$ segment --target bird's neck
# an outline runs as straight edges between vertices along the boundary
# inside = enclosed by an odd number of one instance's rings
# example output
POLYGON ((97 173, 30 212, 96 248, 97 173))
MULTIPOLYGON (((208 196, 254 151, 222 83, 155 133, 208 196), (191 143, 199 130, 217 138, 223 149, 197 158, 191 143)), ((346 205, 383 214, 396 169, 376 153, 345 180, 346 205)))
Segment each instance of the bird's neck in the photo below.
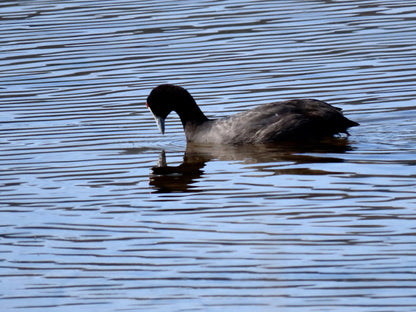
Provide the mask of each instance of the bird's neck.
POLYGON ((192 124, 197 125, 202 123, 208 120, 208 119, 201 110, 198 106, 193 98, 186 100, 186 105, 184 105, 182 101, 182 105, 178 105, 175 111, 176 111, 180 118, 184 128, 188 124, 192 124))

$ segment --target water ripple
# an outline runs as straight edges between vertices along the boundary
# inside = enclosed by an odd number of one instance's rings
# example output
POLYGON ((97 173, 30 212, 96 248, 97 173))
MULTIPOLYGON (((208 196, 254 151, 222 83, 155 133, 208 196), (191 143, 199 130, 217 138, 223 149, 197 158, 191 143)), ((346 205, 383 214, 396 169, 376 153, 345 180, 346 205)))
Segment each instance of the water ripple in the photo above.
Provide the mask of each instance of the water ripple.
POLYGON ((203 3, 184 1, 141 1, 119 0, 109 3, 81 0, 66 2, 43 0, 32 2, 3 1, 0 5, 0 129, 0 213, 2 217, 0 249, 1 297, 3 310, 58 311, 78 310, 129 311, 273 311, 415 311, 415 211, 416 203, 415 136, 416 105, 414 91, 416 28, 414 4, 403 1, 278 1, 207 1, 203 3), (180 121, 173 116, 168 119, 165 136, 161 136, 144 104, 150 89, 165 81, 187 86, 209 117, 221 117, 267 102, 297 97, 320 98, 344 109, 346 116, 361 123, 348 139, 331 140, 318 146, 186 146, 180 121))

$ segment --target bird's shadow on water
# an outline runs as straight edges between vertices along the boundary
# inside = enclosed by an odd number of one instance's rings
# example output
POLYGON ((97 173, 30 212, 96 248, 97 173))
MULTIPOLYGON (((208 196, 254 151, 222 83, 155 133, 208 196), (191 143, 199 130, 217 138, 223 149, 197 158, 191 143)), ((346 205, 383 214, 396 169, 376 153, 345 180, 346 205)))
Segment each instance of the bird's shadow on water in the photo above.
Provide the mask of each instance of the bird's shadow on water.
MULTIPOLYGON (((151 168, 149 185, 158 193, 187 192, 194 192, 201 191, 194 186, 195 182, 201 179, 204 173, 203 169, 209 161, 217 160, 226 161, 242 161, 248 164, 252 164, 288 162, 295 164, 320 163, 331 163, 344 161, 342 157, 338 157, 333 154, 341 154, 352 149, 348 143, 348 139, 334 139, 319 142, 296 144, 297 143, 250 145, 214 145, 188 144, 181 164, 177 166, 168 166, 166 159, 166 154, 164 150, 161 151, 157 165, 151 168)), ((308 175, 329 174, 326 171, 310 169, 302 165, 302 168, 296 167, 281 169, 273 169, 273 174, 289 174, 308 175)), ((267 167, 270 174, 270 167, 258 165, 255 170, 262 170, 267 167)))

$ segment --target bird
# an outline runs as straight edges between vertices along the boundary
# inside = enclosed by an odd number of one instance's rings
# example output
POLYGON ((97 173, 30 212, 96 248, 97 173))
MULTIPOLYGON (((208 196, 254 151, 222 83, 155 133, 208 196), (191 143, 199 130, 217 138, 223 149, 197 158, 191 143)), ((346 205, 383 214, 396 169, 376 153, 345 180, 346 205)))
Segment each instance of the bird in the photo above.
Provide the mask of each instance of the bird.
POLYGON ((225 144, 254 144, 275 143, 293 141, 305 141, 316 140, 342 133, 349 135, 347 128, 360 125, 345 117, 340 109, 320 100, 312 99, 295 99, 260 105, 254 108, 225 117, 217 119, 210 119, 205 116, 190 93, 183 87, 173 84, 162 84, 152 89, 147 98, 146 104, 155 119, 160 132, 164 135, 165 129, 165 119, 173 111, 178 114, 183 126, 187 142, 192 143, 225 144))

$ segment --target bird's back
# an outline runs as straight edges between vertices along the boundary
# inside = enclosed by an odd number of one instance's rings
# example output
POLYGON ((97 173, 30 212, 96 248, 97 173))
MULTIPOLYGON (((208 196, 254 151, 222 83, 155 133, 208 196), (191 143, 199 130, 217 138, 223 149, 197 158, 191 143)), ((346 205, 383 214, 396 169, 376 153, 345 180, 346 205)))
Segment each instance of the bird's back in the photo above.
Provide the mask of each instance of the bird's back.
POLYGON ((281 102, 275 102, 259 106, 250 110, 246 111, 221 119, 207 121, 203 124, 191 126, 185 130, 188 141, 203 143, 212 143, 235 144, 252 143, 250 144, 276 142, 293 140, 293 141, 314 139, 327 136, 331 136, 338 133, 347 133, 347 128, 358 125, 358 124, 344 117, 340 109, 332 106, 322 101, 310 99, 297 99, 281 102))

